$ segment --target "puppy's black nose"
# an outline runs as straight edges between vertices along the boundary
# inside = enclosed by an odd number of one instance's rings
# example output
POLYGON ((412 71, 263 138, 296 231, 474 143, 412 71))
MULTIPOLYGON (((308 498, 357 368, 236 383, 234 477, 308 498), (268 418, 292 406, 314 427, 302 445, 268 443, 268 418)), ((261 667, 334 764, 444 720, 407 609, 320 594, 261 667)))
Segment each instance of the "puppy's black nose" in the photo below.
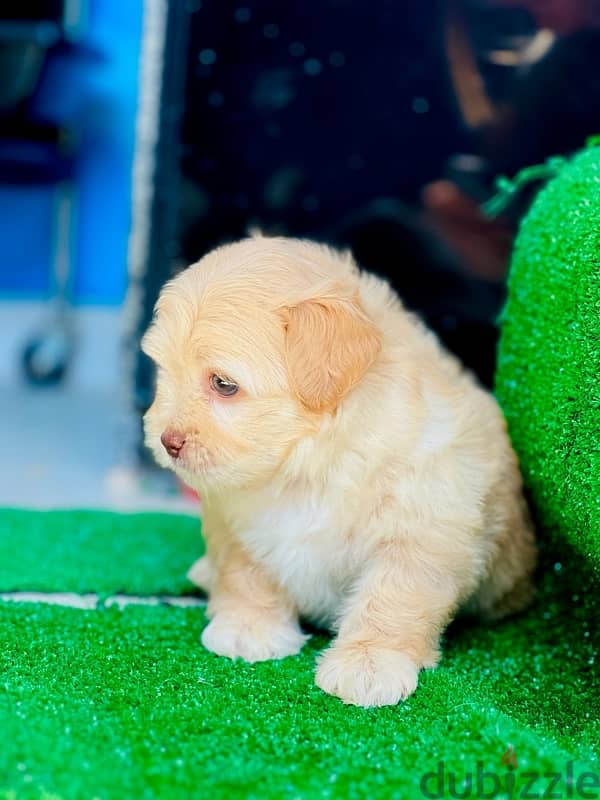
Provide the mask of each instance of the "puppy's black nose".
POLYGON ((181 450, 185 442, 185 437, 178 433, 166 429, 161 436, 161 442, 169 455, 174 458, 178 458, 181 450))

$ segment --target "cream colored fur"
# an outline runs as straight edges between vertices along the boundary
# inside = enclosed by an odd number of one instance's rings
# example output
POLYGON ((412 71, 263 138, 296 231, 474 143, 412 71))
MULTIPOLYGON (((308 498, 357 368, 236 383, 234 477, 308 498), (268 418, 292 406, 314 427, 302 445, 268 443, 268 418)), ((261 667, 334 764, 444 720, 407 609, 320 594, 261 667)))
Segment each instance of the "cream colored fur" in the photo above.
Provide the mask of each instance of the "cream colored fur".
POLYGON ((317 664, 316 683, 349 704, 372 706, 397 703, 415 690, 420 670, 438 663, 440 634, 461 607, 494 619, 522 609, 530 599, 535 546, 516 461, 498 405, 402 304, 384 280, 358 270, 350 256, 310 242, 259 236, 215 250, 165 286, 142 347, 158 363, 156 399, 145 417, 146 439, 160 464, 174 470, 202 495, 207 555, 191 568, 190 577, 209 592, 209 622, 201 638, 206 647, 219 654, 253 661, 297 654, 306 639, 299 625, 300 617, 329 628, 336 636, 317 664), (213 373, 227 377, 241 386, 234 397, 221 398, 210 384, 213 373), (186 437, 178 459, 168 456, 159 439, 164 430, 186 437))

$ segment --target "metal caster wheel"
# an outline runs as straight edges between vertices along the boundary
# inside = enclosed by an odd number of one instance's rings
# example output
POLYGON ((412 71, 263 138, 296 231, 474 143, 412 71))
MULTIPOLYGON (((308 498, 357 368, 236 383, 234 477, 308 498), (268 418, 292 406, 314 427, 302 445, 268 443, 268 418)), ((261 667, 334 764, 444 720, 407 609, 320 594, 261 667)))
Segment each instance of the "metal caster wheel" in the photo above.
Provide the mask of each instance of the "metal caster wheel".
POLYGON ((23 369, 27 379, 31 384, 41 386, 57 385, 62 381, 66 374, 71 359, 72 349, 71 337, 63 330, 57 328, 42 333, 31 339, 23 351, 22 360, 23 369))

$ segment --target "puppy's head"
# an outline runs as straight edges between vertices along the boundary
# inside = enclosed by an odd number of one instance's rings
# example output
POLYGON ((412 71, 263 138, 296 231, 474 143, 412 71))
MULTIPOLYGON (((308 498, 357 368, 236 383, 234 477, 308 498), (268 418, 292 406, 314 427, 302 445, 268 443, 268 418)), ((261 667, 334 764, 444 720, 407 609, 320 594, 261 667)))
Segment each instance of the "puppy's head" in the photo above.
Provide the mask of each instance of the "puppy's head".
POLYGON ((156 397, 145 417, 146 442, 160 464, 177 472, 184 480, 199 488, 251 485, 265 481, 281 467, 297 442, 317 430, 323 415, 334 413, 374 360, 380 348, 380 334, 359 303, 357 292, 357 271, 348 258, 316 244, 286 239, 257 237, 217 249, 167 284, 159 297, 154 321, 143 339, 142 348, 157 364, 156 397))

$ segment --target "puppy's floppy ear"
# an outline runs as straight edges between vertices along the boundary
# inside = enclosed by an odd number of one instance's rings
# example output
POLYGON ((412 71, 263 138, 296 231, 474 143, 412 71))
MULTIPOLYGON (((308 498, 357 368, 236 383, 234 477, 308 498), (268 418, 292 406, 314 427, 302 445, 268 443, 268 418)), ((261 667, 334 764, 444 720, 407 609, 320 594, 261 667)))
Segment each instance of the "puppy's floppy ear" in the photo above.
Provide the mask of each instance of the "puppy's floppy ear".
POLYGON ((286 332, 286 362, 292 384, 303 404, 313 412, 333 411, 345 396, 359 381, 377 355, 381 347, 381 334, 363 310, 357 297, 347 296, 334 291, 304 300, 283 309, 286 332))

